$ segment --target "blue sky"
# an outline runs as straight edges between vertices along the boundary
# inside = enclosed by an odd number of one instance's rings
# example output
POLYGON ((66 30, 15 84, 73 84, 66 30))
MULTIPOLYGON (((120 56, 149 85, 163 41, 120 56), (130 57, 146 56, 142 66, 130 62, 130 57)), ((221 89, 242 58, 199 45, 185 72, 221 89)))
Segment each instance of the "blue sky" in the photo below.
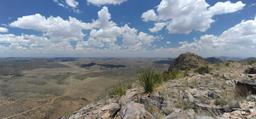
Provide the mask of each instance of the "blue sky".
POLYGON ((255 49, 256 51, 256 1, 252 0, 245 0, 241 1, 237 0, 137 0, 0 0, 0 57, 17 57, 21 56, 32 57, 56 57, 63 56, 100 57, 104 56, 117 57, 173 57, 183 52, 193 52, 205 56, 224 56, 247 57, 256 56, 255 49))

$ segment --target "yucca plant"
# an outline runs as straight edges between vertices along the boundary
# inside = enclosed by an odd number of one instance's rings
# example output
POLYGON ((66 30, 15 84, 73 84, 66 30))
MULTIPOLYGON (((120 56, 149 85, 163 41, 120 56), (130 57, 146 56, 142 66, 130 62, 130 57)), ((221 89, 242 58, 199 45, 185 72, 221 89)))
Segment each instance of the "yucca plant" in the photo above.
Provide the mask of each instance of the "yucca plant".
POLYGON ((150 69, 146 69, 148 70, 142 71, 143 72, 139 73, 138 78, 139 81, 142 86, 143 86, 145 93, 149 93, 153 92, 154 88, 158 85, 162 83, 162 79, 159 77, 161 77, 160 74, 155 71, 156 70, 150 69))

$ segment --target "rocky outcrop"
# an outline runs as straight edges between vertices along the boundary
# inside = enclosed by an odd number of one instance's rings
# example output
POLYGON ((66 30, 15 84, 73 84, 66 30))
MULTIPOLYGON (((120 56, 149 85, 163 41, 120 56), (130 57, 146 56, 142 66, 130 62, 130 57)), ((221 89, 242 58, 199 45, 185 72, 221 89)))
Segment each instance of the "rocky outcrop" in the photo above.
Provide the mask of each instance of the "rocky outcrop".
POLYGON ((248 65, 244 65, 239 63, 230 63, 229 67, 224 64, 209 64, 201 57, 191 53, 186 53, 181 55, 175 60, 174 64, 170 66, 169 70, 183 70, 189 68, 196 68, 207 65, 213 67, 212 73, 202 75, 191 71, 190 74, 176 80, 168 80, 150 94, 145 94, 142 87, 135 85, 132 89, 128 89, 124 95, 118 98, 109 99, 108 101, 100 101, 87 106, 76 112, 69 119, 95 119, 99 118, 104 119, 111 119, 109 118, 118 119, 256 119, 256 80, 240 80, 248 78, 244 72, 248 65), (236 93, 240 93, 245 96, 237 98, 236 93))
POLYGON ((122 119, 153 119, 153 116, 147 111, 146 110, 143 104, 135 103, 136 102, 131 102, 122 107, 121 112, 120 110, 120 115, 122 119))
POLYGON ((126 105, 128 103, 132 101, 138 101, 143 93, 143 90, 141 89, 136 88, 132 89, 129 89, 127 90, 125 95, 121 96, 120 100, 119 98, 119 103, 122 105, 126 105))
POLYGON ((197 68, 203 66, 205 66, 207 63, 203 58, 195 54, 191 53, 188 52, 188 53, 181 54, 178 58, 177 57, 171 65, 170 64, 169 71, 176 70, 184 70, 193 68, 197 68))
POLYGON ((117 114, 121 108, 119 104, 115 102, 117 101, 113 99, 112 100, 107 103, 109 104, 104 104, 104 102, 100 102, 93 104, 88 105, 85 107, 76 112, 70 117, 68 118, 71 119, 94 119, 98 118, 105 119, 114 118, 117 114))
POLYGON ((253 68, 249 68, 245 70, 245 73, 248 74, 256 74, 256 67, 251 67, 253 68))
POLYGON ((164 119, 194 119, 195 118, 195 114, 196 114, 194 110, 190 109, 190 110, 183 111, 179 109, 175 109, 177 110, 173 110, 175 111, 165 117, 164 119))
POLYGON ((69 119, 121 119, 186 119, 241 119, 245 118, 248 119, 252 119, 256 117, 256 96, 251 95, 235 104, 231 105, 232 100, 223 104, 217 104, 216 101, 217 99, 224 98, 220 94, 221 90, 220 87, 212 87, 215 86, 222 86, 212 83, 215 81, 204 79, 197 79, 199 88, 184 87, 184 85, 174 81, 168 82, 165 85, 171 88, 165 87, 168 92, 161 91, 161 93, 155 92, 149 95, 144 93, 140 88, 135 88, 127 90, 126 94, 117 99, 113 98, 106 101, 100 101, 86 106, 73 114, 69 119), (210 87, 202 87, 207 84, 210 87), (204 115, 208 113, 213 113, 210 115, 204 115), (166 111, 167 107, 169 110, 166 111), (215 115, 214 118, 212 115, 215 115), (197 111, 200 110, 200 112, 197 111))
POLYGON ((237 81, 236 84, 236 91, 239 96, 246 96, 250 94, 256 94, 256 80, 240 80, 242 81, 237 81))

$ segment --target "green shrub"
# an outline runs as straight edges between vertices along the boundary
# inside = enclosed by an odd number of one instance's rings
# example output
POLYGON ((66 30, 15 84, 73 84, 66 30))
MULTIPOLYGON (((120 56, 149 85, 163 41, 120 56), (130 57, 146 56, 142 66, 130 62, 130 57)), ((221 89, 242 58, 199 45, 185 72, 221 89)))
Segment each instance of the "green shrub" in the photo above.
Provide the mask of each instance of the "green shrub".
POLYGON ((218 105, 223 106, 229 103, 225 100, 227 99, 221 98, 219 98, 215 100, 215 105, 218 105))
POLYGON ((226 62, 225 65, 227 67, 231 66, 230 65, 230 62, 226 62))
POLYGON ((170 79, 169 72, 163 72, 161 76, 164 81, 166 81, 170 79))
POLYGON ((194 71, 200 74, 205 74, 210 73, 210 68, 207 66, 203 66, 194 71))
POLYGON ((174 71, 165 72, 161 75, 163 80, 165 81, 170 80, 171 80, 184 77, 185 73, 183 71, 173 70, 174 71))
POLYGON ((153 92, 154 88, 163 82, 162 81, 160 74, 155 71, 151 69, 143 71, 142 72, 138 74, 138 79, 140 83, 143 87, 145 92, 148 93, 149 93, 153 92))
POLYGON ((120 83, 120 84, 116 86, 111 90, 110 95, 111 97, 120 96, 124 95, 126 92, 128 88, 129 90, 130 85, 129 87, 129 84, 120 83))
POLYGON ((175 79, 184 77, 184 73, 181 71, 174 70, 174 71, 169 72, 170 79, 175 79))

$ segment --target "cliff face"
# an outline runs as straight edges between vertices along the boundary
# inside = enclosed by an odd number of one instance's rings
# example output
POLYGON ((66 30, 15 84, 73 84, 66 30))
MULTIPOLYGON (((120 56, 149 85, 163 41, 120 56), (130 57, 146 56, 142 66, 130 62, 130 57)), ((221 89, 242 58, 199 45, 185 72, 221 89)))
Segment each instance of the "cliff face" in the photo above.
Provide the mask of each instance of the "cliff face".
POLYGON ((201 66, 205 66, 207 63, 203 58, 195 54, 191 53, 188 52, 188 53, 181 54, 180 56, 176 58, 172 64, 170 64, 169 71, 176 70, 184 70, 193 68, 197 68, 201 66))

